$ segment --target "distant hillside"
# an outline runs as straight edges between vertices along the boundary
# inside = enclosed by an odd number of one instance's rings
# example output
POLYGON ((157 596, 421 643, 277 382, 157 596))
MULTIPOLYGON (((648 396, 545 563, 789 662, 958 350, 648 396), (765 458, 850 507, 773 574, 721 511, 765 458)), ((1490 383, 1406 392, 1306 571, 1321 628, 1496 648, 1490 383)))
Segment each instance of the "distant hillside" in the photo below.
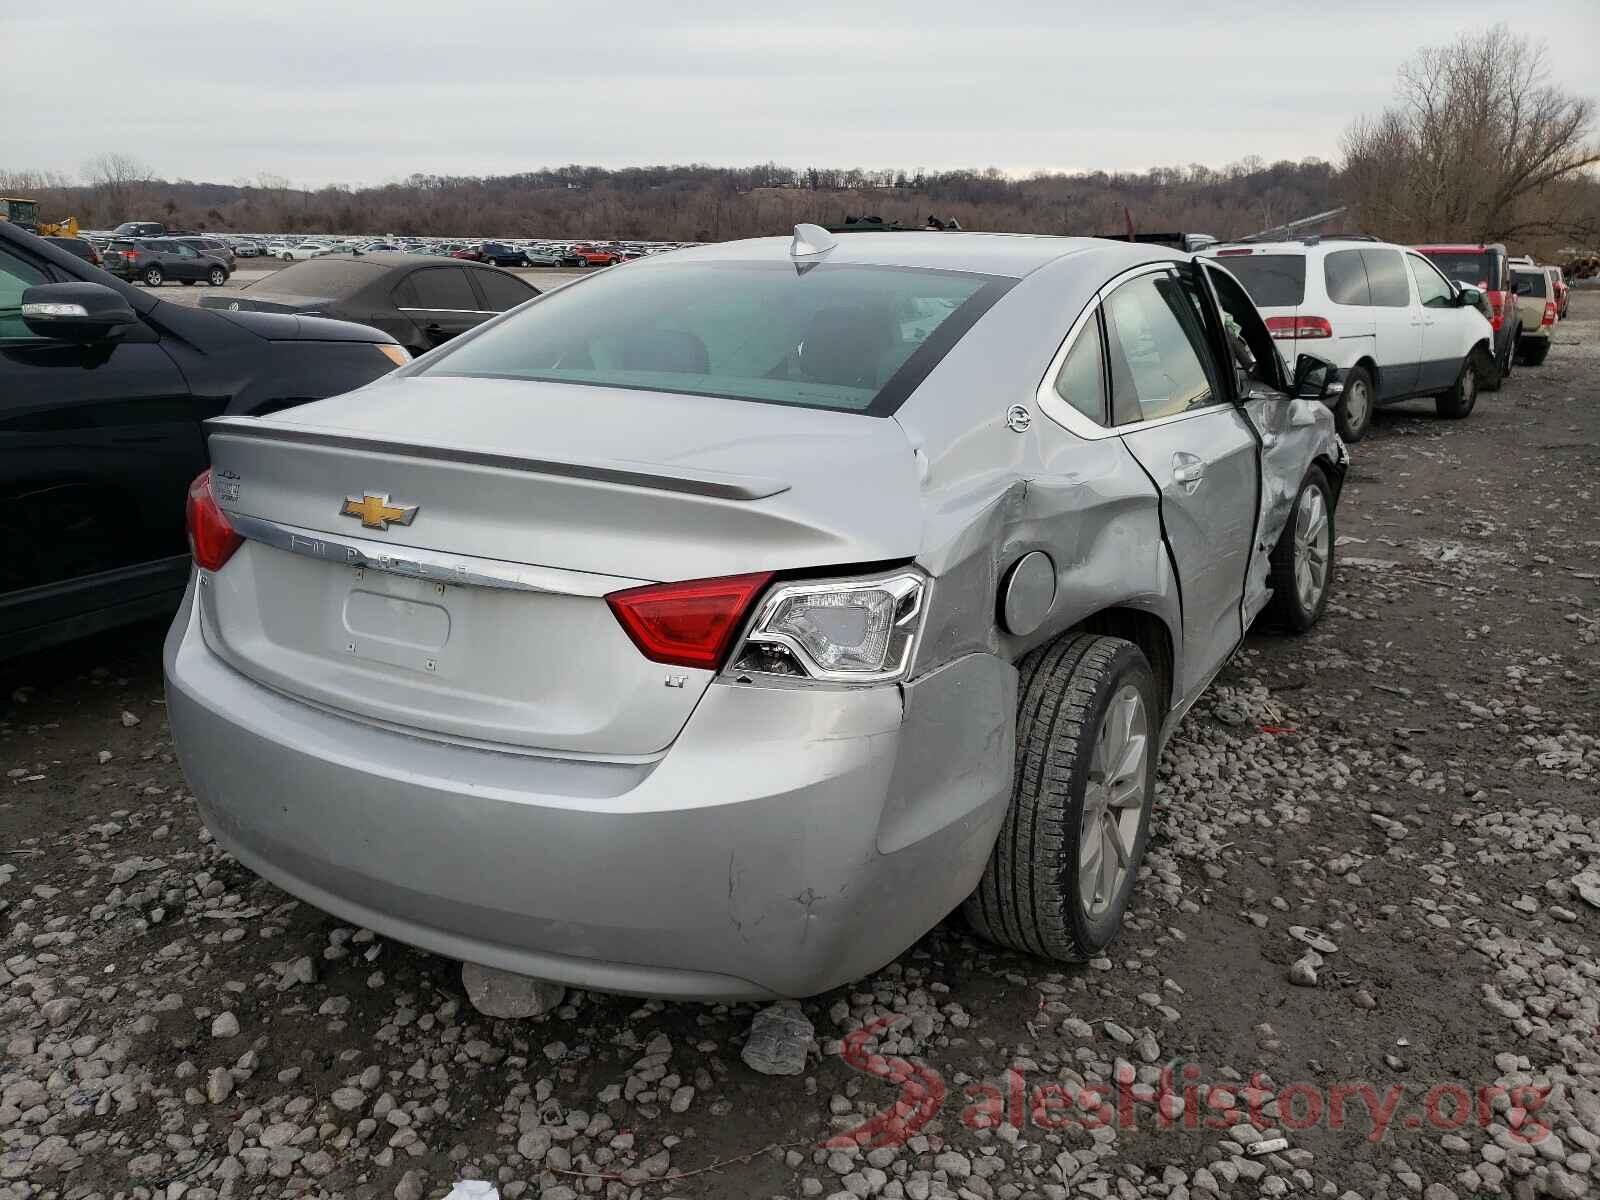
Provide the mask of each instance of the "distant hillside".
POLYGON ((1198 166, 1162 168, 1139 174, 1047 174, 1012 179, 993 169, 933 173, 820 169, 795 170, 771 164, 753 167, 663 166, 609 170, 578 165, 489 178, 412 175, 407 180, 373 187, 300 190, 267 176, 250 185, 126 178, 96 186, 69 186, 57 180, 0 172, 0 186, 40 199, 46 220, 75 215, 86 228, 108 228, 125 219, 146 219, 213 231, 596 237, 709 241, 784 232, 799 220, 833 223, 868 214, 904 224, 922 225, 931 214, 970 229, 1068 234, 1121 232, 1128 209, 1140 230, 1183 230, 1237 236, 1336 206, 1339 179, 1333 168, 1320 160, 1266 164, 1251 160, 1219 170, 1198 166))

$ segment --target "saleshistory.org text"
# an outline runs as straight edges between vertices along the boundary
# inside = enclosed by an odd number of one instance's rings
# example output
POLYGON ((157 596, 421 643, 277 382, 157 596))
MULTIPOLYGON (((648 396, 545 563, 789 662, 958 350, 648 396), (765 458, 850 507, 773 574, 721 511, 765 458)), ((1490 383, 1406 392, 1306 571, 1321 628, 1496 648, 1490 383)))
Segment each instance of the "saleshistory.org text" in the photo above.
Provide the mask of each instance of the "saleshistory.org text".
MULTIPOLYGON (((1112 1084, 1078 1086, 1053 1080, 1031 1084, 1023 1071, 1008 1068, 998 1080, 970 1083, 960 1089, 961 1121, 970 1128, 1029 1127, 1045 1130, 1139 1129, 1228 1132, 1243 1124, 1261 1132, 1270 1129, 1296 1132, 1319 1126, 1335 1130, 1364 1128, 1367 1141, 1381 1143, 1397 1120, 1404 1128, 1453 1132, 1469 1125, 1485 1127, 1498 1118, 1510 1127, 1511 1136, 1533 1146, 1550 1134, 1538 1117, 1551 1089, 1533 1083, 1507 1087, 1446 1081, 1429 1086, 1415 1105, 1416 1090, 1397 1083, 1381 1087, 1371 1082, 1274 1084, 1257 1072, 1246 1085, 1201 1084, 1199 1067, 1189 1063, 1177 1070, 1163 1067, 1156 1085, 1141 1084, 1126 1065, 1112 1084)), ((943 1078, 933 1067, 869 1050, 867 1046, 903 1017, 889 1016, 871 1022, 843 1038, 840 1055, 850 1067, 900 1088, 896 1102, 857 1126, 834 1134, 824 1143, 831 1148, 896 1146, 904 1143, 941 1112, 951 1097, 943 1078)))

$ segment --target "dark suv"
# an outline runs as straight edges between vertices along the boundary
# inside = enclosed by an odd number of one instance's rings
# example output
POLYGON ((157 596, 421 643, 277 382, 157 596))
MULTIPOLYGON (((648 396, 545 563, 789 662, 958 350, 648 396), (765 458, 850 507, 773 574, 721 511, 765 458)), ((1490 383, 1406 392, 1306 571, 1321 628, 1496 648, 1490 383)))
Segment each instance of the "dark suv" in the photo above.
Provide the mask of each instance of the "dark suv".
POLYGON ((182 240, 171 238, 115 238, 105 254, 105 269, 122 279, 140 282, 150 287, 157 287, 170 278, 188 284, 203 281, 215 287, 225 286, 232 270, 221 258, 202 253, 182 240))
POLYGON ((358 388, 408 360, 405 351, 377 329, 333 320, 268 313, 209 311, 161 300, 6 222, 0 226, 0 659, 176 608, 189 575, 184 516, 186 489, 208 462, 204 421, 218 415, 258 415, 358 388))

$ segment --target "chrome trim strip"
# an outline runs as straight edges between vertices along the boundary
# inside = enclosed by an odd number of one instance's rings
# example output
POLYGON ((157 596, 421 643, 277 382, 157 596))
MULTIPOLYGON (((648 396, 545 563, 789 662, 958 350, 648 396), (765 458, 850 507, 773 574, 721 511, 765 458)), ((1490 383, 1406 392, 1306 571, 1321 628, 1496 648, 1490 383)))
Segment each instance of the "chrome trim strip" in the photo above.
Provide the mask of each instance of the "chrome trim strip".
POLYGON ((416 312, 430 312, 493 316, 498 315, 501 310, 468 310, 448 308, 431 308, 420 306, 413 307, 397 306, 396 311, 411 313, 416 312))
POLYGON ((768 477, 702 470, 691 471, 616 460, 581 462, 540 459, 493 451, 446 446, 427 446, 274 422, 268 425, 257 418, 224 416, 208 419, 203 427, 207 437, 223 435, 327 447, 469 465, 482 466, 737 501, 750 501, 768 498, 790 490, 789 482, 768 477))
POLYGON ((244 538, 290 553, 327 562, 451 586, 467 586, 534 593, 595 597, 651 581, 458 555, 362 539, 335 536, 224 510, 230 524, 244 538))

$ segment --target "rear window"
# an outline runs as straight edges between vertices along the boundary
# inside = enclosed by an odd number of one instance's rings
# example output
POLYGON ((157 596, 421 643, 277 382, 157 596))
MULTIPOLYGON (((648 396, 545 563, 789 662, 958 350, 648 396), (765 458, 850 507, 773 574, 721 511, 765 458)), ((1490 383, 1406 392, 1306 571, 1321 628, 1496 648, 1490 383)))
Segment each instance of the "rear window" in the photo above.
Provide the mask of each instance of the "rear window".
POLYGON ((271 275, 267 281, 265 289, 277 294, 313 297, 337 297, 350 295, 371 283, 387 269, 382 266, 345 258, 317 258, 299 262, 271 275))
POLYGON ((1424 251, 1425 256, 1429 258, 1449 280, 1485 290, 1499 290, 1501 286, 1499 256, 1491 252, 1442 252, 1432 253, 1424 251))
POLYGON ((1304 300, 1306 259, 1303 255, 1289 254, 1218 255, 1221 264, 1239 279, 1255 304, 1261 308, 1298 307, 1304 300))
POLYGON ((1016 281, 985 275, 917 268, 854 265, 718 262, 634 266, 550 294, 541 302, 454 345, 421 373, 432 375, 478 375, 695 394, 882 416, 893 412, 965 332, 1016 281))
POLYGON ((1551 291, 1550 278, 1544 271, 1536 269, 1515 269, 1511 271, 1513 287, 1525 283, 1532 289, 1531 295, 1542 297, 1548 297, 1551 291))

